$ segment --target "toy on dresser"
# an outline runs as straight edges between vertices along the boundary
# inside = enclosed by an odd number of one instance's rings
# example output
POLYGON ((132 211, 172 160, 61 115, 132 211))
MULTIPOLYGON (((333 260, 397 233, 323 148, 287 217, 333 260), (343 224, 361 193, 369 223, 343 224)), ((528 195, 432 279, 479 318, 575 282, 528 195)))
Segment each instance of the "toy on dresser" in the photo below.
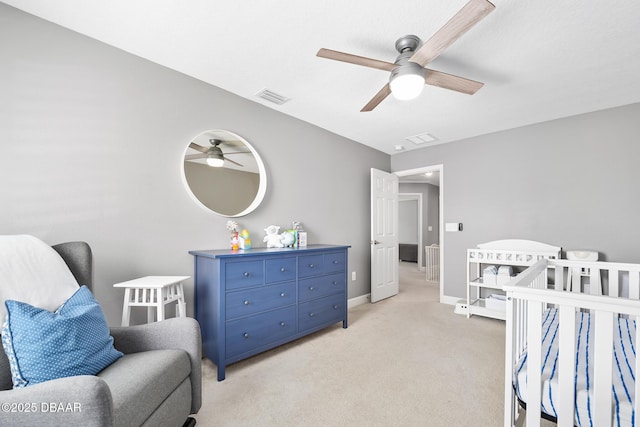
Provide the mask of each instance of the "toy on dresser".
POLYGON ((262 241, 267 243, 267 248, 283 248, 284 246, 280 234, 278 234, 280 228, 279 226, 271 225, 266 228, 265 231, 266 235, 262 241))
POLYGON ((285 248, 286 247, 294 247, 296 239, 293 230, 287 230, 280 235, 281 241, 285 248))

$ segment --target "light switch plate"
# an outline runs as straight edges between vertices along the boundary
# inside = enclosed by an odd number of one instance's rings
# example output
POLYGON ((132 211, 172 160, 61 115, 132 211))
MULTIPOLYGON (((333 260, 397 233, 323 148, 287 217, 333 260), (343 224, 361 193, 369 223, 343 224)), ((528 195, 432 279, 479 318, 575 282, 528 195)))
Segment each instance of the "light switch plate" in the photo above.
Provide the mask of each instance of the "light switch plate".
POLYGON ((462 231, 462 223, 446 223, 445 226, 445 231, 448 232, 455 232, 462 231))

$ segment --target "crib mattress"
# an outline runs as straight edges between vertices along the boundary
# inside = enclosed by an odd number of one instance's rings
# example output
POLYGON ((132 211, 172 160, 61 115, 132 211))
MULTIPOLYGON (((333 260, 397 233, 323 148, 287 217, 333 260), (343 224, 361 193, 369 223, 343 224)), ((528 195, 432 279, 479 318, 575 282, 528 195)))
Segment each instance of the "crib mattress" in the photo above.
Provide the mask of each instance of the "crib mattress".
MULTIPOLYGON (((619 318, 614 322, 613 345, 613 375, 612 380, 613 426, 633 426, 635 421, 633 409, 635 370, 635 342, 636 326, 635 321, 619 318)), ((593 426, 592 412, 593 408, 593 376, 594 346, 589 344, 594 340, 593 321, 588 313, 576 312, 576 356, 575 387, 575 426, 593 426)), ((559 310, 552 308, 543 313, 543 324, 542 333, 543 339, 542 382, 542 411, 552 417, 557 419, 558 397, 558 382, 556 372, 558 361, 559 310)), ((514 388, 519 399, 525 403, 524 395, 526 388, 527 356, 525 351, 514 367, 514 388)))

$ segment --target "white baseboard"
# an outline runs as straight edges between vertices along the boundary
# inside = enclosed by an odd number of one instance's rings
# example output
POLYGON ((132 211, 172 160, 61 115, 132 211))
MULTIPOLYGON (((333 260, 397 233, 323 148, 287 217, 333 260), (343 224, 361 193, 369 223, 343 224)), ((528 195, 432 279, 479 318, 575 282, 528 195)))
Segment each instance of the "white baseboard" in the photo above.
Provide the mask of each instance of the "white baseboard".
POLYGON ((349 299, 348 302, 348 309, 355 307, 362 304, 369 303, 370 301, 370 293, 363 295, 349 299))
MULTIPOLYGON (((369 303, 370 301, 370 293, 352 298, 348 300, 348 309, 355 307, 362 304, 369 303)), ((462 300, 462 299, 458 297, 448 296, 441 296, 440 303, 454 306, 462 300)))

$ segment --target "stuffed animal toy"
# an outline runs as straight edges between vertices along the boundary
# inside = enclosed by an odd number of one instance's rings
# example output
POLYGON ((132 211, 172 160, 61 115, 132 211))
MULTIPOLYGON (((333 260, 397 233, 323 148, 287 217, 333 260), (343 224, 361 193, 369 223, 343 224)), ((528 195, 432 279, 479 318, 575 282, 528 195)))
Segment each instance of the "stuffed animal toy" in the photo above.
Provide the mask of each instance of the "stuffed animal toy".
POLYGON ((281 236, 278 233, 280 227, 272 225, 265 228, 266 235, 263 240, 263 242, 267 242, 267 248, 280 248, 284 247, 284 246, 281 240, 281 236))
POLYGON ((286 247, 293 247, 295 242, 295 236, 292 231, 288 230, 287 230, 280 235, 282 244, 286 247))

